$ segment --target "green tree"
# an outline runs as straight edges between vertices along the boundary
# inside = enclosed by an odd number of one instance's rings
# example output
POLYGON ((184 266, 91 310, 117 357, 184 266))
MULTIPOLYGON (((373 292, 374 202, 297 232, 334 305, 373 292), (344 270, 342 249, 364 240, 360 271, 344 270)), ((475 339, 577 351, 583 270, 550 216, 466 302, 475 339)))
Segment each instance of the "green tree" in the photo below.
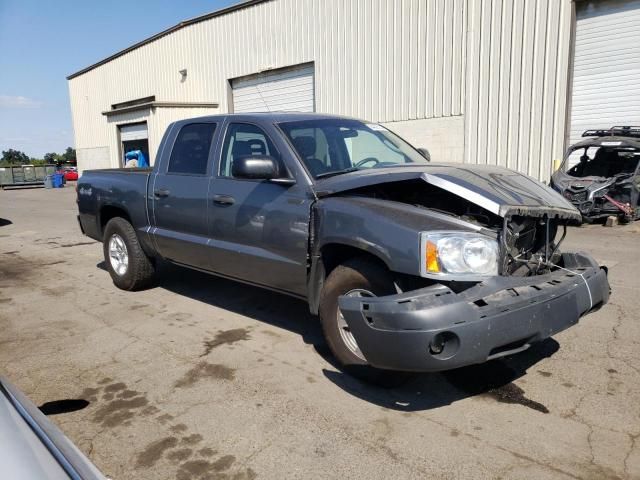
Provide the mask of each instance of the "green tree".
POLYGON ((6 151, 2 151, 2 157, 0 162, 4 164, 15 165, 28 164, 30 161, 30 157, 23 152, 12 149, 6 151))
POLYGON ((62 161, 65 162, 75 162, 76 158, 76 150, 68 146, 64 153, 60 156, 62 161))
POLYGON ((57 162, 58 160, 58 154, 54 152, 49 152, 51 153, 46 153, 44 156, 44 162, 48 164, 52 164, 57 162))

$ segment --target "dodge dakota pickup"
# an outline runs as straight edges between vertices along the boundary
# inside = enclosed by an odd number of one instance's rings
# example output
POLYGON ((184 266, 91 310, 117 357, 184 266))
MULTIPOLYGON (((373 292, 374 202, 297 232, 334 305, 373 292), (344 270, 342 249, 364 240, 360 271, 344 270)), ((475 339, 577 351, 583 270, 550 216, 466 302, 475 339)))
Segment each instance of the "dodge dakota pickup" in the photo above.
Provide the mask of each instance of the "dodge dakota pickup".
POLYGON ((367 365, 383 369, 407 371, 439 371, 477 363, 523 351, 533 344, 577 323, 579 318, 606 303, 610 293, 606 270, 586 253, 560 251, 569 223, 580 219, 580 212, 558 193, 526 175, 493 166, 429 163, 427 155, 379 124, 329 115, 293 113, 216 115, 176 122, 167 127, 152 169, 116 169, 85 171, 77 185, 80 229, 88 236, 103 242, 105 263, 116 286, 129 291, 150 286, 158 259, 306 299, 311 312, 318 315, 328 346, 343 367, 367 365))

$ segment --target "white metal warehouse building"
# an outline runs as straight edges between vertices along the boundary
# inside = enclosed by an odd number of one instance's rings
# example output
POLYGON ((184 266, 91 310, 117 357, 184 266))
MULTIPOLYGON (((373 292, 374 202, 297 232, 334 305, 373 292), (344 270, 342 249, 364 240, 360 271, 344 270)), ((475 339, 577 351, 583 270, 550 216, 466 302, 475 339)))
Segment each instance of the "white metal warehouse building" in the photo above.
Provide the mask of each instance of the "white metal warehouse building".
POLYGON ((115 54, 68 77, 79 169, 121 167, 125 151, 136 147, 149 153, 152 161, 166 126, 177 119, 230 112, 299 110, 348 115, 382 123, 417 146, 429 148, 433 160, 504 165, 546 181, 556 160, 562 158, 565 147, 585 129, 640 124, 640 0, 251 0, 180 24, 115 54))

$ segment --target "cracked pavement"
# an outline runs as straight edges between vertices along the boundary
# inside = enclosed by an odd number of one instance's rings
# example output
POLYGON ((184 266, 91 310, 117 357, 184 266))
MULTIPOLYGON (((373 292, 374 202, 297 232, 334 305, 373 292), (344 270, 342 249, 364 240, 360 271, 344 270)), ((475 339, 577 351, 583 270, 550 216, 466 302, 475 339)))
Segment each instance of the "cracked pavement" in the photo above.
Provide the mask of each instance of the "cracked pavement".
POLYGON ((49 416, 107 476, 117 479, 389 478, 494 479, 640 479, 640 257, 637 253, 640 224, 608 228, 597 225, 571 229, 563 248, 588 251, 610 268, 611 303, 583 319, 576 326, 514 357, 447 373, 411 376, 398 386, 383 388, 361 383, 336 370, 323 344, 320 329, 303 302, 259 289, 175 267, 163 266, 157 288, 137 293, 118 291, 103 268, 101 245, 81 235, 76 223, 74 189, 0 191, 0 370, 38 405, 59 400, 87 399, 88 407, 49 416))

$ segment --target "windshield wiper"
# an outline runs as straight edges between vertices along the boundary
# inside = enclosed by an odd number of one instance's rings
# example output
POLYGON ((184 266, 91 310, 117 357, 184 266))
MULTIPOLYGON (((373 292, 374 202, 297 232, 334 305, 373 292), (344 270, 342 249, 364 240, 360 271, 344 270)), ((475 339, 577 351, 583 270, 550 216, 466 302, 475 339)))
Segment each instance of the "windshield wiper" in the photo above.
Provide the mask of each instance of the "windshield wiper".
POLYGON ((348 173, 360 170, 358 167, 350 167, 340 170, 333 171, 322 173, 321 173, 315 176, 316 179, 329 177, 341 174, 348 173))

